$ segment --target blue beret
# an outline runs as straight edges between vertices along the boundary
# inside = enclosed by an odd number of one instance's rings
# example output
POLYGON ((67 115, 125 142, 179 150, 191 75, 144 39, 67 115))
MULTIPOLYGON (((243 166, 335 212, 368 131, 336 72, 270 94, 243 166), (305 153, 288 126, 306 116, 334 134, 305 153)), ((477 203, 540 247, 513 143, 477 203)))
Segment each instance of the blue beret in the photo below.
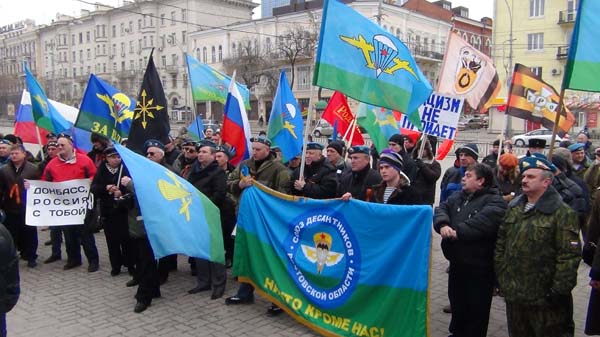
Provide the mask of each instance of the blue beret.
POLYGON ((583 148, 584 148, 585 144, 581 143, 574 143, 576 144, 571 144, 568 148, 569 151, 574 152, 579 150, 583 148))
POLYGON ((369 155, 370 153, 370 147, 362 145, 358 146, 354 146, 347 150, 349 154, 361 153, 369 155))
POLYGON ((321 150, 321 152, 324 148, 325 147, 321 144, 316 142, 310 142, 308 143, 307 144, 307 150, 321 150))
POLYGON ((520 159, 519 166, 521 174, 525 171, 529 169, 536 168, 552 172, 556 172, 556 167, 551 163, 542 155, 538 156, 524 157, 520 159))
POLYGON ((199 149, 203 147, 207 146, 215 148, 218 146, 213 142, 209 140, 203 139, 196 144, 196 149, 199 149))
POLYGON ((257 137, 253 137, 249 140, 252 142, 258 142, 266 145, 269 147, 271 147, 272 144, 270 140, 263 136, 259 136, 257 137))
POLYGON ((144 143, 144 147, 146 150, 150 147, 155 147, 159 148, 164 151, 165 147, 163 143, 155 139, 149 139, 144 143))

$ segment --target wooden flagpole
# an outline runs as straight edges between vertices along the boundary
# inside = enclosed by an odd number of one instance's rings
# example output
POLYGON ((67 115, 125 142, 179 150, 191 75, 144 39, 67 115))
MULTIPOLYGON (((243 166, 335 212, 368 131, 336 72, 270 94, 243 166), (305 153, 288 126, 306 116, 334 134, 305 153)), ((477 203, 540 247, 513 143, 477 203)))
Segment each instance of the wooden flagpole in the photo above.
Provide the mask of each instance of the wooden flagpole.
POLYGON ((40 133, 39 128, 36 123, 35 130, 36 128, 36 134, 39 146, 40 146, 40 152, 42 160, 43 162, 45 159, 45 157, 44 150, 41 138, 41 134, 40 133))
POLYGON ((556 112, 556 116, 554 122, 553 131, 550 144, 550 149, 548 155, 548 160, 551 161, 552 159, 553 154, 554 150, 554 146, 559 127, 560 118, 563 112, 564 108, 564 97, 565 89, 561 88, 560 96, 559 100, 559 104, 556 112))

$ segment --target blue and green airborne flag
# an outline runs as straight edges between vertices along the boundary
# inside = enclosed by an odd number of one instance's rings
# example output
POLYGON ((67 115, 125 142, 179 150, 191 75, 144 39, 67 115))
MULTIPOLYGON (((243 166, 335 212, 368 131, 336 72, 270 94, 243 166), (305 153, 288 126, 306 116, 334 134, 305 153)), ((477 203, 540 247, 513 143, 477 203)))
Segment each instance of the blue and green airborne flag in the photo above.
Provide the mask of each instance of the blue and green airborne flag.
POLYGON ((187 133, 189 137, 196 141, 198 141, 205 138, 203 122, 202 123, 201 115, 198 115, 195 120, 192 121, 187 127, 187 133))
POLYGON ((273 103, 268 125, 267 136, 271 141, 281 149, 284 161, 288 161, 297 155, 302 152, 304 124, 302 114, 285 75, 285 71, 281 71, 278 88, 273 103))
POLYGON ((401 133, 399 124, 400 114, 385 108, 377 107, 364 103, 360 103, 358 108, 357 119, 358 124, 365 129, 371 138, 374 145, 377 151, 380 152, 384 149, 388 148, 388 140, 392 135, 401 133))
POLYGON ((600 13, 600 1, 594 0, 580 0, 577 12, 577 16, 568 55, 565 74, 563 80, 563 89, 572 89, 586 91, 600 92, 600 50, 593 41, 597 41, 598 37, 598 28, 600 25, 600 18, 597 13, 600 13))
POLYGON ((165 167, 150 160, 116 143, 115 147, 122 158, 130 173, 133 182, 141 182, 134 185, 135 193, 141 212, 148 237, 156 258, 178 253, 205 259, 224 264, 224 250, 219 210, 210 200, 187 181, 165 167))
POLYGON ((82 101, 77 119, 75 123, 75 127, 85 130, 107 137, 119 143, 123 138, 127 138, 130 130, 134 109, 136 105, 136 100, 131 98, 102 80, 95 75, 91 73, 82 101))
MULTIPOLYGON (((224 74, 205 64, 200 62, 188 54, 186 54, 186 58, 193 99, 196 101, 215 101, 225 105, 227 97, 229 85, 231 78, 224 74)), ((237 83, 238 89, 243 98, 246 109, 250 109, 250 105, 249 92, 248 88, 244 85, 237 83)))
POLYGON ((420 120, 417 109, 430 95, 432 87, 412 57, 408 48, 397 38, 351 8, 335 0, 326 0, 321 28, 314 78, 315 85, 339 91, 359 101, 377 106, 399 111, 406 114, 411 122, 420 128, 420 120))
POLYGON ((427 336, 428 273, 430 262, 430 231, 433 210, 428 206, 404 206, 377 204, 354 200, 319 200, 286 196, 256 183, 243 192, 239 212, 233 272, 241 281, 253 284, 259 293, 278 305, 298 321, 324 335, 333 336, 397 336, 416 337, 427 336))
POLYGON ((27 65, 24 63, 24 69, 26 77, 26 82, 27 88, 30 94, 32 114, 37 126, 55 134, 63 132, 71 129, 72 124, 63 117, 52 103, 50 103, 44 91, 30 71, 27 65))

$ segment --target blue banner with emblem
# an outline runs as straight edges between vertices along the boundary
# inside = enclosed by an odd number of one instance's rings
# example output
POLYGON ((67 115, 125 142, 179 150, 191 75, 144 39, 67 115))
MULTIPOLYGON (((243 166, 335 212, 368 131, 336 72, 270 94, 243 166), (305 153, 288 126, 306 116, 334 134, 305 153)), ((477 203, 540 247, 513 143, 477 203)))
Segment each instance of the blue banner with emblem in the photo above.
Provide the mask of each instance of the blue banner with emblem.
POLYGON ((91 73, 82 101, 79 114, 75 123, 75 127, 85 130, 107 137, 119 142, 124 138, 128 137, 131 126, 134 110, 136 106, 136 100, 128 96, 122 92, 103 81, 95 75, 91 73))
POLYGON ((283 195, 256 183, 243 192, 239 212, 234 261, 234 273, 241 281, 253 284, 258 292, 281 307, 301 323, 325 335, 344 336, 427 336, 427 298, 432 211, 430 206, 404 206, 369 203, 356 200, 316 200, 283 195))

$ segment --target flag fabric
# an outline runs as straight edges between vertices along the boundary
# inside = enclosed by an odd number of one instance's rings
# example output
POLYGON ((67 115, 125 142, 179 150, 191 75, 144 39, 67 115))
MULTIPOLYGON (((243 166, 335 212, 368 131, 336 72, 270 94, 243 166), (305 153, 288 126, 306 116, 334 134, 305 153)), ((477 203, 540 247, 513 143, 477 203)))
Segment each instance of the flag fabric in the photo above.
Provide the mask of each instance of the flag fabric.
POLYGON ((31 105, 33 118, 38 126, 53 133, 60 133, 67 130, 72 126, 56 109, 49 101, 44 91, 30 71, 25 63, 24 68, 26 79, 27 89, 31 96, 31 105))
POLYGON ((251 135, 251 131, 243 100, 237 87, 234 80, 230 81, 229 91, 224 109, 224 117, 221 132, 222 141, 228 144, 235 149, 235 155, 229 161, 234 165, 238 165, 241 161, 250 158, 251 146, 250 141, 251 135))
POLYGON ((190 123, 187 127, 187 133, 189 137, 196 141, 198 141, 205 138, 203 123, 201 117, 201 115, 198 115, 195 120, 190 123))
MULTIPOLYGON (((216 101, 225 104, 227 97, 229 85, 231 81, 230 77, 220 72, 206 64, 200 62, 190 55, 186 54, 186 58, 193 99, 196 101, 216 101)), ((236 83, 239 91, 244 100, 244 104, 247 109, 250 109, 250 94, 248 88, 240 83, 236 83)))
POLYGON ((416 62, 412 57, 408 48, 397 38, 384 30, 378 25, 346 5, 336 0, 327 0, 325 4, 314 76, 314 84, 323 87, 339 91, 359 101, 403 112, 412 115, 418 114, 413 120, 419 126, 418 108, 421 103, 426 100, 432 90, 430 83, 420 70, 416 62))
MULTIPOLYGON (((338 132, 346 136, 345 140, 350 141, 351 132, 348 132, 350 125, 355 117, 349 107, 346 99, 344 95, 336 91, 331 97, 325 109, 322 114, 321 118, 324 119, 334 126, 337 123, 338 132)), ((355 123, 354 135, 351 142, 351 146, 366 144, 357 124, 355 123)), ((337 136, 335 132, 333 136, 337 136)))
POLYGON ((267 138, 282 150, 283 161, 289 161, 297 155, 302 152, 304 129, 304 123, 301 111, 290 87, 284 71, 280 71, 280 76, 279 83, 272 106, 267 133, 267 138))
POLYGON ((501 84, 495 67, 492 60, 487 56, 472 46, 455 32, 450 32, 448 43, 442 68, 438 88, 438 92, 460 98, 464 98, 472 108, 482 111, 488 110, 501 88, 501 84))
MULTIPOLYGON (((545 82, 527 67, 521 64, 516 64, 514 70, 508 97, 506 113, 510 115, 540 124, 546 128, 552 130, 556 119, 556 115, 559 105, 560 97, 554 88, 545 82)), ((574 116, 565 106, 565 115, 561 115, 558 126, 561 133, 568 132, 576 120, 574 116)))
POLYGON ((360 103, 358 108, 357 119, 358 124, 364 128, 370 136, 373 143, 377 151, 380 152, 384 149, 388 148, 388 140, 392 135, 400 133, 399 123, 401 118, 401 114, 395 111, 362 103, 360 103))
POLYGON ((440 161, 445 159, 445 158, 452 148, 454 144, 454 140, 452 139, 445 139, 442 143, 438 148, 436 154, 436 160, 440 161))
POLYGON ((156 259, 173 254, 182 254, 224 264, 224 250, 219 209, 203 194, 187 181, 165 167, 146 158, 118 144, 114 144, 129 172, 133 181, 142 183, 134 183, 137 201, 140 207, 145 228, 156 259))
POLYGON ((256 183, 245 190, 240 203, 233 270, 239 281, 251 283, 260 294, 279 306, 297 320, 323 335, 330 336, 427 336, 427 297, 430 250, 432 209, 428 206, 404 206, 369 203, 361 201, 321 200, 293 197, 281 194, 256 183), (378 218, 376 227, 371 221, 378 218))
POLYGON ((136 105, 136 101, 125 94, 99 78, 95 75, 91 73, 81 104, 79 114, 75 123, 77 128, 89 131, 120 142, 123 138, 127 138, 130 131, 133 115, 133 111, 136 105))
POLYGON ((600 92, 600 51, 589 42, 597 40, 598 35, 597 31, 600 24, 600 19, 597 14, 600 13, 600 2, 596 0, 580 0, 578 5, 576 22, 574 28, 569 49, 563 82, 562 89, 572 89, 586 91, 600 92))
MULTIPOLYGON (((39 142, 37 135, 36 124, 33 116, 30 95, 28 91, 24 90, 22 96, 20 103, 16 113, 14 129, 13 133, 21 138, 24 143, 29 143, 38 144, 39 142)), ((40 138, 43 146, 47 143, 46 135, 50 132, 46 130, 38 127, 40 138)))
POLYGON ((170 142, 169 137, 170 128, 169 117, 167 107, 167 102, 160 77, 156 69, 151 52, 143 79, 142 84, 135 109, 130 132, 128 137, 127 146, 135 152, 140 153, 145 153, 144 144, 148 139, 160 140, 164 145, 170 142))
MULTIPOLYGON (((20 137, 24 143, 28 143, 39 144, 35 127, 36 126, 33 118, 30 95, 28 91, 24 89, 20 104, 16 114, 14 134, 20 137)), ((80 151, 87 153, 92 149, 92 144, 90 139, 91 133, 72 126, 68 130, 62 131, 72 135, 74 147, 80 151)), ((50 103, 67 122, 71 125, 75 123, 79 112, 77 108, 58 102, 48 99, 50 103)), ((47 141, 46 135, 50 132, 38 126, 40 134, 42 145, 46 145, 47 141)))

